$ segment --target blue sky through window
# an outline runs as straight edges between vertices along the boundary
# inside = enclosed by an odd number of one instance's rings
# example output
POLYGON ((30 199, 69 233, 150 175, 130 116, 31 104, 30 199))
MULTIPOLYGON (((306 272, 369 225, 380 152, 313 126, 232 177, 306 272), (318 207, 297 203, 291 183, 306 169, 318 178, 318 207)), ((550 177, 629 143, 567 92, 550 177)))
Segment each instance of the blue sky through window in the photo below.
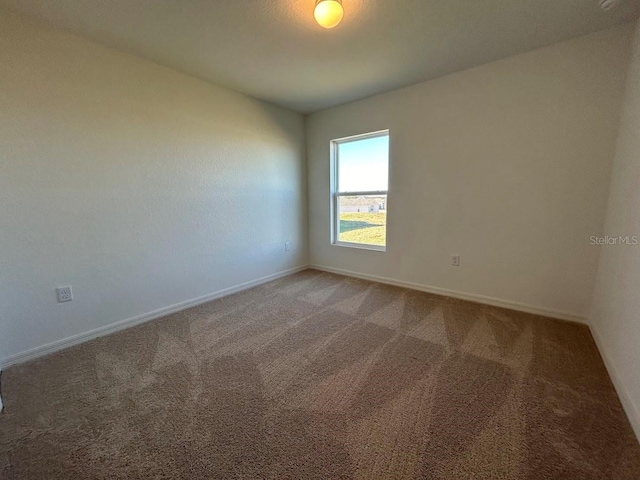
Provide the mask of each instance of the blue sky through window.
POLYGON ((389 139, 388 135, 369 138, 338 144, 339 153, 338 174, 339 192, 372 191, 383 191, 388 189, 388 173, 389 139))

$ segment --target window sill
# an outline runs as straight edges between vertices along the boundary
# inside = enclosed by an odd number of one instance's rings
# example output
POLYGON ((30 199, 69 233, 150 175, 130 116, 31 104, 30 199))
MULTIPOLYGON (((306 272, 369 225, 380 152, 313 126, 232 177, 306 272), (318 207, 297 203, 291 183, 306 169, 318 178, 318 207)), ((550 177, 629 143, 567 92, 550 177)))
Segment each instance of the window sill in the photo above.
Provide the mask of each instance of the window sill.
POLYGON ((382 252, 386 252, 386 246, 382 246, 365 244, 346 242, 337 241, 332 243, 332 246, 336 246, 343 247, 360 249, 367 250, 382 252))

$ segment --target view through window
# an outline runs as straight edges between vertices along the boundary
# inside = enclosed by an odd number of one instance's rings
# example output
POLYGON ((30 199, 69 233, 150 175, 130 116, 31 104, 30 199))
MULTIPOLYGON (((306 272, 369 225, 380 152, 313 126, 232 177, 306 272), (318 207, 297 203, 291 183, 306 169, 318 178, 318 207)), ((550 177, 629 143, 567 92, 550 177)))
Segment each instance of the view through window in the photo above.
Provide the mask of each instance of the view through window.
POLYGON ((386 245, 387 206, 389 159, 389 131, 384 131, 333 141, 334 169, 333 213, 333 243, 341 245, 385 250, 386 245))

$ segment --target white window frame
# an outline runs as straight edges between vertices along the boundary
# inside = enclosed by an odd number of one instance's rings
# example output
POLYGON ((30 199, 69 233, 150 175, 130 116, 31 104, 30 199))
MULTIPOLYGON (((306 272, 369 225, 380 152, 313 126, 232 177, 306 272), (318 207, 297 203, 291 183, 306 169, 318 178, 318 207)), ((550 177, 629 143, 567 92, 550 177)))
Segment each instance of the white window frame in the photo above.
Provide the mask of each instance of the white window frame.
POLYGON ((331 180, 330 184, 331 196, 331 244, 335 246, 347 247, 384 252, 387 250, 388 238, 387 231, 385 231, 385 246, 339 241, 339 222, 338 201, 340 196, 360 196, 383 195, 387 196, 386 209, 388 216, 388 208, 389 190, 375 191, 338 192, 339 181, 338 177, 339 167, 339 146, 346 143, 385 136, 389 137, 389 155, 387 167, 390 172, 390 131, 388 129, 336 139, 331 141, 331 167, 330 172, 331 180))

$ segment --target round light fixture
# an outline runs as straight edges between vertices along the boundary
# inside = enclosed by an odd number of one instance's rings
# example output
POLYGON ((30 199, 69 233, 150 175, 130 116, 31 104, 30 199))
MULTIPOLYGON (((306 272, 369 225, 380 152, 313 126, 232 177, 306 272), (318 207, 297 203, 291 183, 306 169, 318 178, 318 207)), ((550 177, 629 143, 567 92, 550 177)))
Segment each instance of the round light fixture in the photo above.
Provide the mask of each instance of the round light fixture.
POLYGON ((602 9, 606 11, 612 9, 617 6, 621 2, 618 0, 599 0, 599 4, 602 9))
POLYGON ((341 0, 317 0, 314 12, 314 16, 318 24, 324 28, 328 29, 333 28, 339 24, 343 18, 344 12, 341 0))

